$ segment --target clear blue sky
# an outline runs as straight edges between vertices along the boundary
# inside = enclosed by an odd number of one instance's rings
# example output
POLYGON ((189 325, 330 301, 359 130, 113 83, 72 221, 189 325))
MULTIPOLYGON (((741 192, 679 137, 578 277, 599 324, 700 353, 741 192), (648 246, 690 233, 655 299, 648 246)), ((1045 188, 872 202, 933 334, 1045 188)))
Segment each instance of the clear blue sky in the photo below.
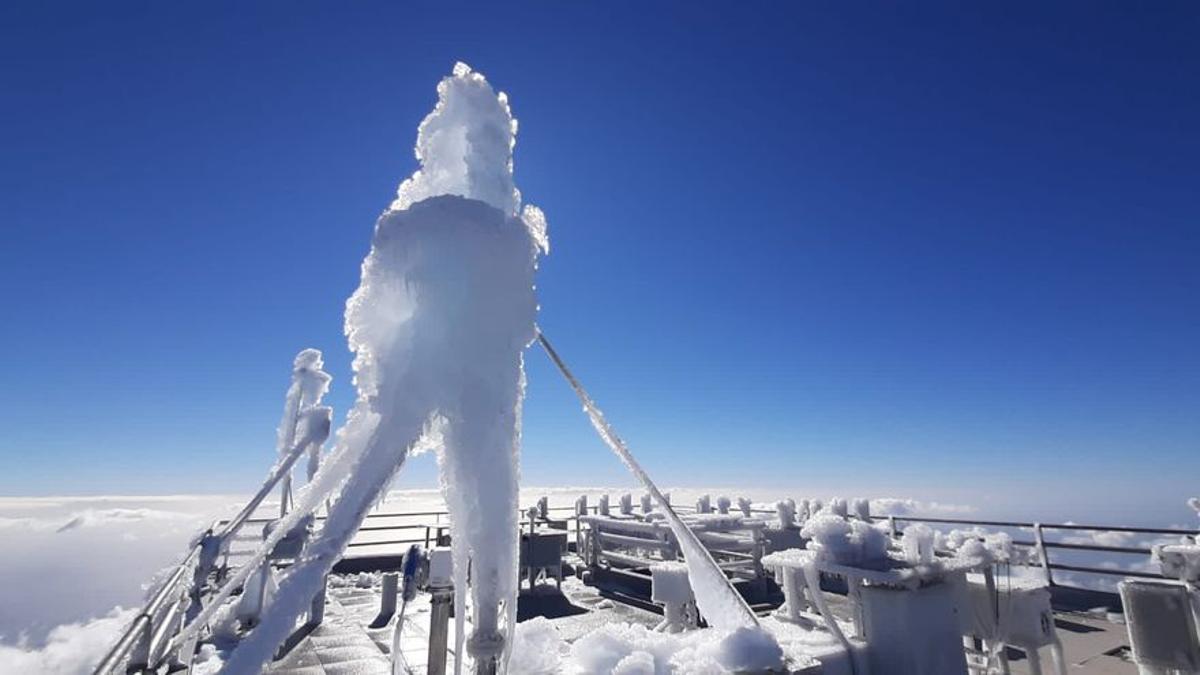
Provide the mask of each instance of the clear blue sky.
MULTIPOLYGON (((549 218, 553 250, 540 271, 541 324, 659 480, 672 485, 858 486, 865 493, 954 498, 985 470, 1001 478, 990 490, 1030 498, 1087 498, 1129 480, 1138 497, 1173 501, 1200 489, 1200 12, 1195 3, 885 3, 527 3, 504 9, 441 3, 177 2, 78 3, 14 2, 0 7, 0 346, 5 354, 0 391, 0 494, 248 491, 266 471, 291 359, 302 346, 321 347, 336 378, 332 400, 341 415, 353 397, 341 317, 376 217, 412 169, 415 127, 435 102, 435 82, 463 59, 508 93, 521 126, 516 157, 517 183, 549 218)), ((610 484, 624 481, 623 469, 593 437, 578 407, 539 353, 530 352, 524 472, 528 484, 610 484)), ((427 457, 404 475, 403 485, 431 485, 436 471, 427 457)))

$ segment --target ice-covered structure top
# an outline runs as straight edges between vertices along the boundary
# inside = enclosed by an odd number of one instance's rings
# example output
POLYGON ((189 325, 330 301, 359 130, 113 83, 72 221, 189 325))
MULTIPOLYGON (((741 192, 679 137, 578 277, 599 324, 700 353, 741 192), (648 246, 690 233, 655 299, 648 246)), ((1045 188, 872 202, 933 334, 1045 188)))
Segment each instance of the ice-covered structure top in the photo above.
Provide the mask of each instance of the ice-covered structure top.
POLYGON ((536 206, 526 204, 522 210, 520 191, 516 188, 513 176, 513 153, 518 125, 511 113, 506 93, 494 91, 483 75, 475 72, 461 61, 455 65, 451 76, 442 80, 437 87, 439 99, 435 107, 420 124, 414 152, 422 167, 399 185, 397 197, 390 207, 392 211, 403 210, 424 199, 440 195, 456 195, 486 202, 510 217, 519 214, 542 251, 549 250, 544 216, 536 206))
POLYGON ((232 673, 257 673, 305 610, 367 514, 410 454, 430 445, 435 435, 444 496, 451 516, 455 565, 457 654, 464 653, 468 560, 470 564, 471 636, 467 651, 477 660, 494 659, 503 664, 502 652, 516 623, 518 471, 521 406, 524 391, 523 352, 536 335, 534 275, 538 253, 546 248, 545 222, 539 209, 522 205, 513 182, 512 151, 516 126, 505 98, 468 67, 460 63, 438 86, 438 104, 420 125, 416 152, 422 167, 400 185, 397 198, 376 222, 369 252, 362 262, 360 284, 346 305, 345 330, 351 351, 357 396, 328 461, 298 496, 296 507, 278 528, 285 531, 329 496, 331 501, 323 526, 284 575, 258 626, 240 644, 228 663, 232 673))

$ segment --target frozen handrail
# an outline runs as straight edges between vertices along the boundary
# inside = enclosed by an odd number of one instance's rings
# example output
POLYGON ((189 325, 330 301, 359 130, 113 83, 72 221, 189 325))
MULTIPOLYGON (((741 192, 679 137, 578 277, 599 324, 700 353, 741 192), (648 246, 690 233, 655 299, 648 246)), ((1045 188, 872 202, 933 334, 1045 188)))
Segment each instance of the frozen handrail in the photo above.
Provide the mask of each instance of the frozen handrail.
POLYGON ((313 425, 308 433, 292 446, 290 450, 273 468, 267 479, 256 494, 234 518, 227 522, 217 536, 221 538, 223 546, 230 536, 236 533, 250 516, 254 513, 283 477, 289 475, 292 468, 298 460, 313 444, 320 445, 328 438, 331 426, 331 408, 318 406, 306 409, 297 420, 296 426, 306 423, 313 425))
MULTIPOLYGON (((167 601, 176 601, 176 609, 184 594, 183 584, 189 579, 189 572, 198 561, 201 549, 201 541, 197 540, 184 558, 148 601, 142 610, 93 671, 97 675, 108 675, 122 663, 136 658, 144 663, 129 663, 127 667, 140 665, 148 667, 165 652, 161 647, 171 621, 163 621, 161 615, 165 609, 173 607, 167 601)), ((217 526, 214 522, 208 529, 209 534, 217 526)))
MULTIPOLYGON (((243 585, 250 573, 259 566, 285 533, 287 528, 280 527, 262 542, 254 557, 242 565, 238 570, 225 584, 198 616, 190 621, 173 639, 172 647, 180 646, 198 633, 199 629, 209 622, 221 604, 231 595, 233 590, 243 585)), ((309 425, 307 433, 295 444, 285 460, 275 468, 260 494, 269 494, 281 475, 286 472, 312 443, 327 437, 331 426, 331 410, 327 407, 318 407, 307 410, 305 416, 317 419, 309 425)), ((223 532, 230 532, 233 520, 223 532)), ((256 495, 260 502, 262 496, 256 495)))

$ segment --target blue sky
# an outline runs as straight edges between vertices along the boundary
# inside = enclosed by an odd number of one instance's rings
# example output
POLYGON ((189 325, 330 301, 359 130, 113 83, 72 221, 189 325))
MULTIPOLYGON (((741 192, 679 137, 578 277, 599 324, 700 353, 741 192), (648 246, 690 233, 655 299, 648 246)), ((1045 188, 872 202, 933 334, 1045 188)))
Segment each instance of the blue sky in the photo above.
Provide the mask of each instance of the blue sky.
MULTIPOLYGON (((540 271, 541 324, 660 482, 681 485, 770 484, 791 491, 854 488, 865 494, 1084 503, 1106 493, 1122 502, 1176 501, 1197 490, 1200 448, 1200 12, 1194 4, 1030 3, 873 6, 838 3, 526 3, 504 9, 445 3, 17 3, 0 7, 0 306, 4 319, 0 494, 228 492, 252 489, 267 468, 291 358, 303 346, 321 347, 335 377, 332 401, 341 414, 353 398, 341 317, 377 216, 412 169, 416 125, 434 104, 436 81, 463 59, 508 93, 521 126, 516 157, 517 184, 548 215, 553 250, 540 271), (982 496, 975 491, 984 472, 994 477, 982 496)), ((530 352, 524 459, 526 484, 609 484, 627 482, 541 354, 530 352)), ((433 485, 436 467, 425 457, 403 474, 402 485, 433 485)))

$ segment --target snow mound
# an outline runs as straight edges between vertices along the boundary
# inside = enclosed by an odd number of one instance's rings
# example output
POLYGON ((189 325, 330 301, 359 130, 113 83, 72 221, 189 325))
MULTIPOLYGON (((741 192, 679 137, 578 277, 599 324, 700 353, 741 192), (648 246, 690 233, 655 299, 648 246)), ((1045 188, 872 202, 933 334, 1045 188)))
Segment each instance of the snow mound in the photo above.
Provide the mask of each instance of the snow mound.
POLYGON ((808 548, 817 551, 817 555, 824 559, 831 560, 839 564, 851 566, 870 566, 885 560, 888 543, 888 535, 878 527, 856 520, 850 521, 827 512, 823 512, 807 520, 801 531, 802 536, 809 538, 808 548))
POLYGON ((770 634, 758 628, 739 628, 728 632, 713 628, 673 634, 654 632, 640 625, 616 623, 605 625, 575 642, 570 649, 569 665, 565 672, 598 675, 613 675, 631 673, 646 673, 651 675, 756 672, 780 668, 783 663, 783 652, 770 634))
POLYGON ((536 617, 516 625, 514 633, 512 656, 509 663, 509 672, 525 675, 552 675, 560 672, 563 656, 568 648, 560 636, 558 630, 550 620, 544 617, 536 617))

